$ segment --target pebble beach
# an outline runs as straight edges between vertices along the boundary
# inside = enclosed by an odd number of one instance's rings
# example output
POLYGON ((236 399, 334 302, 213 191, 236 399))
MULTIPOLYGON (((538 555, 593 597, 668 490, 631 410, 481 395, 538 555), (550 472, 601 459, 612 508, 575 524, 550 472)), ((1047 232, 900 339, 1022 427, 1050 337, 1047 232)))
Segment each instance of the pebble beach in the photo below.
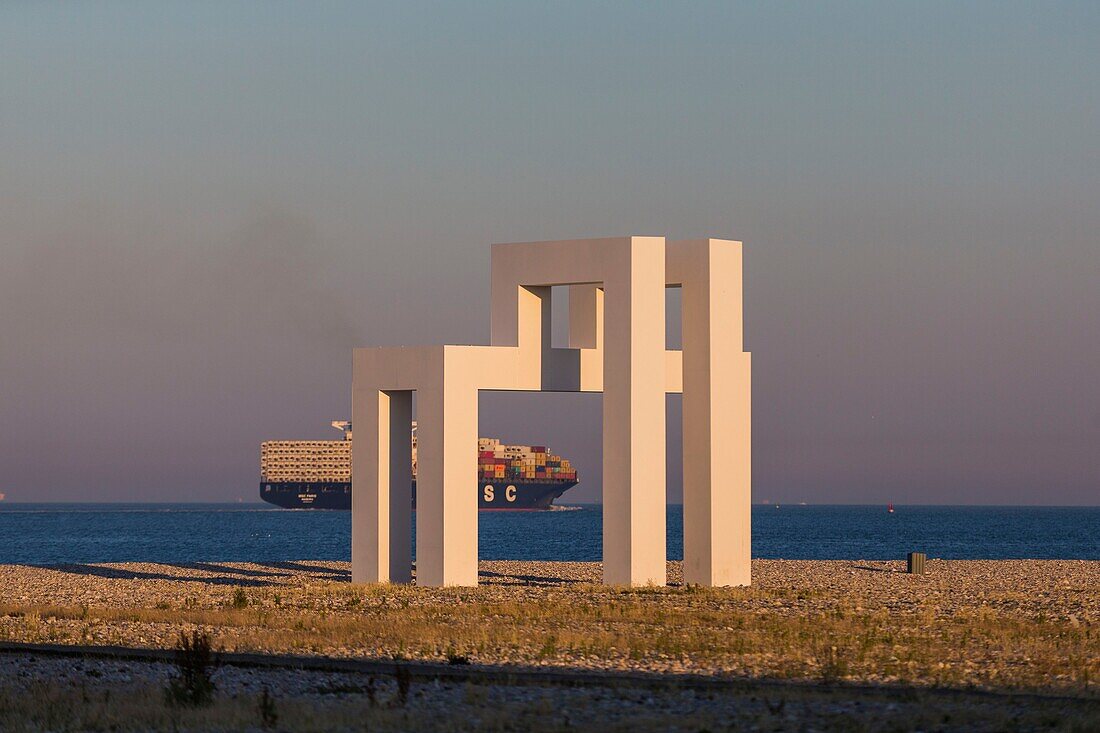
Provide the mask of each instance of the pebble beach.
MULTIPOLYGON (((925 575, 909 575, 904 560, 752 560, 752 589, 767 591, 792 591, 826 604, 854 595, 884 606, 901 608, 928 597, 941 599, 953 608, 982 605, 987 598, 1013 597, 1012 607, 1035 612, 1064 610, 1095 621, 1100 615, 1100 560, 928 560, 925 575)), ((227 588, 286 589, 324 597, 324 591, 350 585, 351 566, 348 562, 305 560, 263 563, 209 562, 179 563, 109 563, 44 565, 0 564, 0 602, 125 605, 178 601, 182 597, 195 597, 201 607, 218 607, 227 588)), ((425 598, 477 592, 479 600, 518 596, 550 589, 566 593, 571 589, 586 595, 602 589, 600 562, 514 561, 483 561, 479 563, 479 585, 477 589, 415 588, 425 598)), ((683 586, 682 563, 668 562, 668 603, 683 586)), ((356 586, 380 592, 407 590, 407 586, 356 586)), ((813 603, 783 604, 788 613, 809 609, 813 603)), ((715 589, 735 593, 749 589, 715 589)))

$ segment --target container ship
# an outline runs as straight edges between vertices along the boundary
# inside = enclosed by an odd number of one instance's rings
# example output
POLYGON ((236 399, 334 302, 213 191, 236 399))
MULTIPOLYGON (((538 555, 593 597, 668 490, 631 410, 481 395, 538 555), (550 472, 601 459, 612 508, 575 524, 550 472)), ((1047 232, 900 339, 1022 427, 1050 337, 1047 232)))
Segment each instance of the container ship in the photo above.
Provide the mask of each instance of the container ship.
MULTIPOLYGON (((344 433, 344 440, 320 441, 266 441, 261 444, 261 469, 260 498, 281 508, 351 510, 351 451, 352 431, 350 422, 336 421, 331 425, 344 433)), ((546 510, 551 508, 552 502, 578 483, 577 473, 568 460, 552 453, 544 446, 507 445, 494 438, 479 438, 477 448, 478 474, 477 491, 479 510, 546 510)), ((415 511, 417 458, 416 422, 412 426, 412 504, 415 511)))

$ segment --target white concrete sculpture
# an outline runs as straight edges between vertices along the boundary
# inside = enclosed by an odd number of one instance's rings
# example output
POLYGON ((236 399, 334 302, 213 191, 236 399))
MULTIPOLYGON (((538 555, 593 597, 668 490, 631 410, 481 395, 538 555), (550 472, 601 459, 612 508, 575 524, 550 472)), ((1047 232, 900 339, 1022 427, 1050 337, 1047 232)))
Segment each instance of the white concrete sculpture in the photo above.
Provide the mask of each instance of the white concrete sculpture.
POLYGON ((663 585, 666 581, 665 393, 683 392, 684 582, 712 586, 750 584, 750 354, 742 351, 742 276, 741 243, 716 239, 669 241, 657 236, 616 238, 492 245, 492 345, 359 348, 353 353, 352 582, 407 582, 412 578, 410 430, 413 390, 418 400, 417 583, 424 586, 477 585, 477 473, 478 390, 603 392, 603 577, 606 584, 663 585), (552 348, 550 341, 551 286, 569 285, 569 348, 552 348), (682 287, 682 352, 665 350, 665 287, 682 287))

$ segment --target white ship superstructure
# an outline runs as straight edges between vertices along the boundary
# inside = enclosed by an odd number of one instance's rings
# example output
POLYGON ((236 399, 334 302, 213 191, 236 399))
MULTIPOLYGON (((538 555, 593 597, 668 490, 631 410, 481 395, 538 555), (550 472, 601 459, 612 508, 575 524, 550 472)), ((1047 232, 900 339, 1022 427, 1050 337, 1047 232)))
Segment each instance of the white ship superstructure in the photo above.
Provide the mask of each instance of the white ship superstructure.
POLYGON ((266 441, 261 444, 261 481, 270 482, 351 482, 351 437, 350 423, 334 421, 333 426, 345 431, 345 439, 338 441, 266 441))

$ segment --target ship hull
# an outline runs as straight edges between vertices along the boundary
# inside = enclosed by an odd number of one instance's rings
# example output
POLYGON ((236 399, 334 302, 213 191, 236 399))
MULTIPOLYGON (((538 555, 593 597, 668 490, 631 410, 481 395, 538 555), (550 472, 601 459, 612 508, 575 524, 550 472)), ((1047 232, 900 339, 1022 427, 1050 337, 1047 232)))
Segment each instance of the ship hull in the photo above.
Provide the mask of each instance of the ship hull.
MULTIPOLYGON (((539 480, 518 482, 480 482, 478 486, 478 511, 533 511, 550 509, 553 501, 570 488, 576 485, 576 481, 539 480)), ((260 482, 260 496, 264 501, 283 508, 292 509, 351 510, 351 484, 346 482, 260 482)), ((412 509, 416 509, 416 481, 412 485, 412 509)))

